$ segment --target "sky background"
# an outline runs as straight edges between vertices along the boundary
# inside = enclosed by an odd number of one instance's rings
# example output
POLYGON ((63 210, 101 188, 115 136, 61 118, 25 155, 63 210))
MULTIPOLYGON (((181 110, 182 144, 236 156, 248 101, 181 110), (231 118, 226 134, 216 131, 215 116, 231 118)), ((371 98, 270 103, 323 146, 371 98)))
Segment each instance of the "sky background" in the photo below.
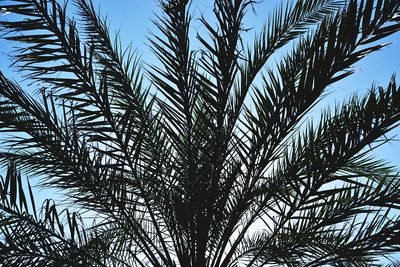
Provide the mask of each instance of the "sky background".
MULTIPOLYGON (((158 64, 156 59, 149 49, 149 43, 147 39, 149 32, 157 32, 151 21, 159 11, 156 0, 94 0, 95 6, 100 8, 102 15, 107 17, 110 23, 110 28, 115 33, 119 31, 122 43, 126 47, 131 43, 133 48, 137 50, 143 61, 147 64, 158 64)), ((311 114, 318 115, 321 107, 333 106, 337 103, 340 103, 355 93, 362 95, 374 84, 386 86, 392 75, 398 73, 400 78, 400 66, 399 62, 400 54, 400 33, 399 33, 383 40, 386 42, 393 42, 389 47, 368 56, 355 65, 356 73, 342 81, 339 82, 328 88, 328 95, 311 114)), ((256 32, 260 32, 263 24, 274 6, 285 0, 266 0, 254 6, 255 12, 249 11, 245 23, 246 28, 253 28, 253 30, 244 35, 244 43, 252 43, 252 38, 256 32)), ((12 44, 0 39, 0 69, 7 77, 15 79, 17 81, 21 81, 22 79, 19 73, 11 70, 10 65, 11 62, 7 55, 12 49, 12 44)), ((376 150, 374 154, 379 158, 387 160, 400 168, 400 142, 392 142, 376 150)), ((202 14, 208 19, 212 20, 212 0, 198 0, 192 2, 192 13, 196 19, 202 14)), ((194 19, 192 29, 192 36, 202 28, 198 20, 194 19)), ((46 191, 38 197, 41 198, 51 198, 55 196, 54 191, 46 191)), ((31 88, 22 82, 23 88, 30 92, 34 91, 37 88, 31 88)), ((391 132, 389 136, 393 136, 400 133, 399 128, 391 132)), ((192 46, 196 47, 195 40, 192 46)), ((273 60, 268 63, 274 63, 273 60)))
MULTIPOLYGON (((110 24, 110 28, 113 34, 119 32, 123 46, 127 47, 130 43, 137 51, 143 61, 147 64, 158 64, 157 60, 150 50, 149 45, 148 38, 150 32, 158 33, 151 21, 156 18, 156 14, 159 14, 158 0, 93 0, 95 7, 99 9, 103 17, 106 17, 110 24)), ((334 105, 341 102, 355 93, 362 95, 370 88, 372 84, 387 85, 392 75, 400 72, 400 65, 398 61, 400 54, 400 32, 385 39, 384 41, 393 43, 387 48, 383 49, 368 56, 355 65, 356 73, 328 88, 328 95, 311 114, 318 115, 319 108, 334 105)), ((282 2, 288 2, 288 0, 265 0, 254 6, 254 10, 249 10, 248 15, 245 20, 245 27, 253 29, 244 35, 244 43, 251 43, 255 34, 261 30, 263 25, 273 8, 282 2)), ((192 13, 194 18, 191 30, 192 36, 195 37, 196 31, 201 31, 203 28, 197 18, 202 15, 208 20, 212 21, 212 0, 196 0, 192 2, 192 13)), ((6 54, 12 50, 12 44, 0 39, 0 70, 9 77, 21 82, 20 74, 10 69, 10 60, 6 54)), ((400 166, 400 146, 398 142, 394 142, 379 149, 375 154, 382 159, 386 159, 400 166)), ((192 46, 195 48, 197 44, 196 40, 193 38, 192 46)), ((29 91, 35 90, 26 85, 24 88, 29 91)), ((391 133, 393 134, 400 133, 398 129, 391 133)), ((274 63, 274 60, 269 60, 270 65, 274 63)))
MULTIPOLYGON (((150 32, 157 32, 151 21, 159 11, 156 0, 94 0, 95 6, 100 8, 102 15, 107 17, 110 23, 110 29, 115 33, 119 31, 122 43, 126 47, 131 43, 133 48, 137 50, 143 61, 147 64, 158 64, 156 59, 150 50, 147 38, 150 32)), ((362 95, 374 84, 386 86, 393 74, 398 73, 400 79, 400 66, 399 62, 400 54, 400 33, 385 39, 385 42, 393 42, 389 47, 370 55, 355 65, 356 73, 342 81, 328 88, 328 95, 311 114, 318 115, 321 107, 333 106, 337 103, 340 103, 355 93, 362 95)), ((274 6, 285 0, 266 0, 254 6, 254 12, 250 10, 245 21, 245 27, 254 29, 244 35, 244 43, 251 43, 255 33, 260 31, 263 24, 274 6)), ((8 77, 20 82, 22 78, 19 73, 11 70, 10 65, 11 61, 6 54, 12 50, 12 44, 0 39, 0 69, 8 77)), ((374 154, 379 158, 387 160, 400 167, 400 142, 393 142, 378 149, 374 154)), ((212 20, 212 0, 198 0, 192 2, 192 12, 195 18, 204 15, 206 19, 212 20)), ((191 29, 193 37, 197 30, 203 30, 198 19, 194 19, 192 29, 191 29)), ((53 197, 53 191, 49 191, 41 195, 42 198, 49 198, 53 197)), ((23 88, 30 92, 34 91, 37 88, 31 88, 22 82, 23 88)), ((400 134, 400 129, 395 129, 389 136, 400 134)), ((192 46, 196 47, 196 41, 194 41, 192 46)))
MULTIPOLYGON (((157 60, 151 52, 149 48, 149 43, 147 39, 149 32, 157 32, 151 21, 159 11, 157 1, 151 0, 94 0, 95 6, 100 8, 101 13, 110 20, 111 29, 119 30, 122 41, 125 45, 132 43, 132 47, 137 48, 144 62, 151 64, 157 64, 157 60)), ((346 79, 335 84, 327 90, 328 96, 320 103, 319 107, 333 106, 352 96, 355 93, 362 95, 370 89, 372 84, 386 86, 393 74, 398 73, 400 79, 400 65, 398 60, 400 57, 400 32, 385 39, 384 42, 392 42, 390 46, 366 57, 355 65, 356 73, 346 79)), ((254 5, 254 11, 249 10, 248 15, 245 20, 245 27, 253 30, 244 35, 244 43, 251 43, 255 34, 261 30, 271 11, 282 2, 287 2, 290 0, 264 0, 259 3, 254 5)), ((376 151, 376 155, 381 158, 392 162, 400 167, 400 143, 392 143, 385 146, 376 151)), ((212 20, 212 0, 194 0, 192 3, 192 12, 195 19, 202 15, 208 20, 212 20)), ((199 20, 193 19, 192 34, 202 30, 199 20)), ((394 130, 391 134, 400 134, 400 130, 394 130)), ((318 107, 313 113, 318 114, 318 107)), ((195 40, 192 45, 196 46, 195 40)), ((269 63, 274 63, 273 59, 269 63)))

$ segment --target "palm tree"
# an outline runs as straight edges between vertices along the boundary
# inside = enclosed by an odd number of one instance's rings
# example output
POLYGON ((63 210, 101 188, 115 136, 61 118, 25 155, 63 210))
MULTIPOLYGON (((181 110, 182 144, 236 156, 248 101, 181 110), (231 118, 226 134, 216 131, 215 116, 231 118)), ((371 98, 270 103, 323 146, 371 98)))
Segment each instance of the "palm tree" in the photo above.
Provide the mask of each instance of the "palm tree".
POLYGON ((370 266, 400 251, 400 180, 395 168, 371 155, 371 151, 390 140, 385 135, 400 123, 400 90, 394 76, 386 87, 373 86, 365 96, 356 96, 332 109, 321 112, 321 117, 310 119, 309 112, 318 102, 328 86, 352 74, 354 64, 369 54, 387 46, 380 40, 400 30, 400 2, 396 0, 303 0, 284 2, 268 18, 268 22, 252 44, 244 46, 243 33, 248 30, 243 25, 245 14, 257 4, 250 0, 214 0, 214 23, 200 16, 197 21, 203 25, 197 34, 196 45, 191 44, 194 17, 188 0, 166 0, 159 3, 162 13, 153 21, 160 32, 149 37, 152 50, 159 60, 157 65, 144 65, 134 51, 123 49, 118 38, 111 37, 107 22, 98 15, 90 0, 72 0, 75 20, 67 9, 70 5, 51 0, 0 0, 0 10, 16 14, 8 20, 1 16, 2 37, 20 44, 13 55, 14 65, 30 83, 27 87, 38 94, 29 94, 16 83, 0 73, 0 126, 3 141, 0 162, 7 171, 0 181, 0 262, 3 266, 201 266, 217 267, 248 266, 370 266), (20 174, 41 178, 39 186, 62 190, 65 203, 47 200, 42 204, 35 203, 36 191, 20 174), (278 58, 275 65, 268 59, 278 58))

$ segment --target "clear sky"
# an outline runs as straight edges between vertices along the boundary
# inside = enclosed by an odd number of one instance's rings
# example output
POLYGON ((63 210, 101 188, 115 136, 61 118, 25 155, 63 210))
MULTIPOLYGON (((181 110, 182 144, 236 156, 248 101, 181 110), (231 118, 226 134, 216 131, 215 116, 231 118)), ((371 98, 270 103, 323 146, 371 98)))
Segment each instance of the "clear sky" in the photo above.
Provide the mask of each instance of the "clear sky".
MULTIPOLYGON (((101 13, 107 16, 111 23, 111 28, 119 30, 122 40, 126 45, 132 42, 133 47, 137 48, 144 61, 148 63, 157 63, 148 46, 147 38, 149 31, 156 31, 151 22, 155 17, 154 13, 159 13, 159 11, 156 0, 94 0, 96 6, 100 7, 101 13)), ((362 94, 371 87, 373 83, 386 86, 393 74, 398 73, 400 81, 400 65, 398 60, 400 57, 400 35, 399 33, 383 40, 387 42, 393 43, 387 48, 370 55, 355 65, 357 72, 351 76, 329 88, 329 95, 323 102, 323 104, 332 105, 336 102, 340 103, 355 92, 362 94)), ((254 6, 255 12, 249 11, 245 22, 247 27, 255 29, 245 35, 245 42, 250 43, 255 32, 259 31, 273 8, 283 1, 290 1, 288 0, 265 0, 254 6)), ((400 167, 400 143, 387 144, 388 145, 376 152, 377 156, 391 161, 395 163, 400 167)), ((212 19, 212 0, 193 0, 192 5, 193 15, 196 17, 202 14, 207 18, 212 19)), ((192 32, 196 32, 200 25, 198 21, 194 20, 192 32)), ((400 130, 396 130, 391 134, 400 133, 400 130)))
MULTIPOLYGON (((124 45, 132 44, 133 48, 137 49, 144 62, 151 64, 157 64, 156 59, 151 53, 147 39, 149 31, 156 31, 151 21, 155 17, 155 13, 159 13, 158 0, 94 0, 95 6, 100 8, 102 15, 107 17, 110 22, 111 28, 114 32, 120 31, 120 35, 124 45)), ((400 34, 396 34, 386 39, 387 42, 392 42, 389 48, 384 49, 368 56, 356 65, 357 72, 353 75, 329 88, 330 94, 323 103, 329 105, 333 105, 336 101, 340 102, 355 92, 361 94, 371 87, 372 83, 386 85, 393 73, 400 73, 400 64, 397 62, 400 57, 400 34)), ((245 21, 247 27, 255 29, 246 34, 244 40, 250 43, 255 32, 259 31, 272 8, 282 1, 290 1, 288 0, 265 0, 260 3, 255 5, 255 12, 250 11, 245 21)), ((208 19, 212 19, 212 0, 193 0, 192 4, 193 16, 197 17, 202 14, 208 19)), ((378 151, 380 157, 389 159, 396 162, 400 165, 400 145, 396 144, 386 146, 378 151)), ((19 76, 15 73, 9 72, 9 67, 10 61, 4 54, 0 54, 0 70, 12 77, 18 80, 19 76)), ((10 44, 0 40, 0 53, 10 51, 10 44)), ((192 30, 193 35, 198 30, 202 30, 198 20, 194 20, 192 30)))
MULTIPOLYGON (((149 31, 156 31, 151 21, 159 11, 156 0, 94 0, 95 6, 100 8, 102 15, 107 17, 110 22, 111 28, 115 31, 119 31, 122 41, 125 46, 132 42, 132 46, 137 49, 143 61, 149 64, 157 64, 155 57, 151 53, 147 39, 149 31)), ((400 66, 399 62, 400 54, 400 34, 396 34, 386 39, 387 42, 392 42, 389 48, 384 49, 368 56, 356 65, 357 72, 353 75, 338 83, 330 87, 328 91, 330 94, 323 102, 324 105, 333 105, 337 102, 341 102, 355 92, 362 95, 370 88, 373 83, 385 85, 389 82, 390 77, 395 73, 399 73, 399 81, 400 79, 400 66)), ((285 0, 266 0, 254 6, 255 12, 249 11, 248 16, 245 21, 247 28, 254 28, 254 30, 245 35, 244 41, 250 43, 255 32, 259 31, 263 23, 272 9, 272 7, 285 0)), ((400 145, 397 141, 379 149, 375 154, 382 159, 386 159, 396 164, 400 167, 400 145)), ((11 50, 10 44, 0 39, 0 68, 6 75, 19 81, 22 78, 16 73, 9 70, 10 61, 5 54, 11 50)), ((194 0, 192 4, 193 15, 197 17, 202 14, 208 19, 212 19, 212 0, 194 0)), ((194 20, 192 33, 202 29, 198 20, 194 20)), ((400 133, 399 128, 391 134, 400 133)), ((27 87, 28 92, 32 89, 27 87)))
MULTIPOLYGON (((150 19, 155 19, 155 13, 159 13, 156 0, 94 0, 95 6, 99 6, 103 15, 107 17, 113 30, 119 31, 122 41, 125 46, 132 42, 132 46, 137 49, 143 61, 149 64, 157 64, 155 57, 151 53, 147 39, 149 31, 156 31, 150 19)), ((370 88, 373 83, 380 84, 384 86, 388 83, 391 77, 394 73, 398 73, 400 82, 400 35, 399 33, 386 39, 387 42, 392 42, 389 48, 384 49, 368 56, 356 65, 357 72, 353 75, 338 83, 330 87, 328 91, 330 94, 323 102, 324 105, 333 105, 338 102, 340 103, 354 93, 363 94, 370 88)), ((255 13, 250 11, 246 20, 246 24, 249 28, 254 27, 255 32, 260 29, 263 23, 266 19, 273 6, 276 6, 279 2, 288 0, 265 0, 255 6, 255 13)), ((400 142, 394 142, 384 146, 374 153, 379 158, 385 159, 395 164, 400 168, 400 142)), ((0 70, 8 76, 18 81, 22 78, 16 73, 9 70, 10 61, 5 54, 11 50, 10 44, 0 39, 0 70)), ((207 18, 211 18, 212 6, 212 0, 194 0, 192 4, 193 16, 198 17, 201 13, 207 18)), ((195 19, 192 31, 194 34, 199 28, 201 29, 199 21, 195 19)), ((245 42, 251 42, 254 31, 245 35, 245 42)), ((400 134, 400 127, 390 133, 392 137, 395 134, 400 134)), ((41 196, 44 198, 53 196, 48 193, 41 196)), ((31 87, 26 89, 31 92, 31 87)))

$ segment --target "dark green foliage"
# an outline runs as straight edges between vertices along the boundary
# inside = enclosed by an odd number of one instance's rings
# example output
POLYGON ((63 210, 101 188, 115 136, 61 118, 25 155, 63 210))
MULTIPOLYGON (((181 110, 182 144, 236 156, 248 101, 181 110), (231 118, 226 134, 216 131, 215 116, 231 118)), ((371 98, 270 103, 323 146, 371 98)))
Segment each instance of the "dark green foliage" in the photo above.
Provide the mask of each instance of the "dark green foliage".
POLYGON ((400 30, 400 2, 396 0, 300 0, 282 4, 269 17, 263 30, 250 45, 244 45, 244 17, 257 3, 251 0, 214 0, 214 23, 200 16, 204 32, 198 32, 196 50, 191 43, 192 16, 189 0, 167 0, 159 2, 162 13, 154 21, 158 31, 148 38, 152 49, 160 62, 145 71, 135 52, 122 48, 119 39, 110 36, 107 23, 96 13, 91 1, 73 0, 75 21, 65 5, 53 0, 0 0, 0 10, 14 13, 12 20, 0 19, 2 37, 20 44, 13 55, 14 65, 31 83, 38 95, 29 95, 14 82, 0 74, 0 130, 4 141, 0 151, 0 164, 8 170, 0 182, 0 263, 4 266, 206 266, 214 267, 247 266, 369 266, 378 264, 379 259, 400 251, 400 181, 395 168, 372 156, 370 152, 387 141, 386 134, 400 123, 400 88, 394 76, 386 87, 373 86, 365 97, 356 96, 331 110, 324 111, 317 122, 303 122, 329 86, 353 73, 352 66, 367 55, 387 46, 382 39, 400 30), (42 178, 40 185, 61 190, 71 208, 63 210, 50 199, 40 206, 35 205, 35 190, 21 178, 21 173, 42 178), (288 48, 276 65, 269 64, 269 59, 284 46, 288 48))

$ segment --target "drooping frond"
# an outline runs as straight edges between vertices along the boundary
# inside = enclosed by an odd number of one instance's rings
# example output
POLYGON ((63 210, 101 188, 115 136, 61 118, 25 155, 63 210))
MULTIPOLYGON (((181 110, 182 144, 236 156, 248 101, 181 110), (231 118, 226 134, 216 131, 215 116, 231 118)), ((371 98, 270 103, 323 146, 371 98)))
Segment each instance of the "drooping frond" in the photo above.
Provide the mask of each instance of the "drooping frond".
MULTIPOLYGON (((341 238, 334 239, 335 231, 341 231, 342 227, 334 227, 329 230, 322 228, 350 221, 356 214, 375 212, 383 208, 397 209, 398 176, 387 168, 380 170, 382 176, 376 178, 361 174, 348 176, 349 166, 362 160, 365 155, 364 149, 380 139, 399 122, 399 89, 393 79, 387 89, 372 90, 367 97, 360 100, 356 99, 345 105, 334 114, 322 119, 319 126, 312 128, 284 153, 285 157, 272 173, 268 174, 265 184, 265 195, 261 209, 270 216, 278 219, 272 220, 270 228, 274 229, 270 235, 256 242, 257 249, 249 248, 248 251, 258 251, 252 255, 254 260, 259 256, 266 253, 271 249, 270 244, 288 228, 294 227, 293 232, 285 234, 296 236, 297 227, 308 227, 308 233, 303 229, 299 236, 305 236, 315 234, 318 228, 323 234, 331 235, 326 242, 339 242, 339 243, 327 243, 326 246, 339 246, 341 238), (349 185, 331 187, 334 181, 341 181, 349 185), (278 188, 284 188, 281 193, 277 193, 278 188), (274 200, 268 204, 270 197, 274 200), (375 209, 369 211, 370 205, 375 209), (358 207, 357 201, 362 202, 358 207), (314 225, 319 220, 320 224, 314 225)), ((370 249, 379 252, 380 248, 370 245, 370 249)), ((291 255, 286 255, 296 260, 297 254, 291 255)), ((396 242, 390 250, 397 250, 396 242)), ((395 235, 391 237, 394 241, 399 237, 395 235)), ((378 168, 374 175, 379 175, 378 168)), ((373 173, 373 165, 369 165, 373 173)), ((300 252, 294 249, 295 254, 300 252)), ((309 240, 314 243, 314 238, 309 240)), ((376 218, 380 217, 379 213, 376 218)))
POLYGON ((40 212, 35 204, 31 186, 28 183, 28 189, 24 188, 20 174, 13 165, 9 165, 8 169, 5 177, 1 177, 0 186, 0 193, 1 197, 0 230, 2 237, 0 241, 0 246, 1 252, 0 259, 2 263, 7 266, 45 266, 49 265, 62 266, 106 266, 106 256, 108 245, 101 238, 97 237, 95 232, 90 232, 86 229, 84 229, 79 214, 75 212, 71 213, 67 209, 62 211, 58 211, 55 204, 49 199, 44 202, 40 212))

